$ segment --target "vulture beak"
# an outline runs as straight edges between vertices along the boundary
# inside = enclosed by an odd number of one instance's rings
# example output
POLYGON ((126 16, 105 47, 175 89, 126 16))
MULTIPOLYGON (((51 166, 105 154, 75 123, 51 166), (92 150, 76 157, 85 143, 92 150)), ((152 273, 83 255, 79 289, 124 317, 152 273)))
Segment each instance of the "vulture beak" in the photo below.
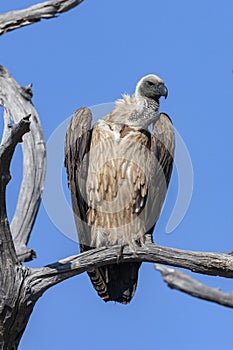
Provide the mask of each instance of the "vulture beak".
POLYGON ((162 83, 158 85, 158 91, 160 95, 160 96, 164 96, 165 98, 166 99, 168 95, 168 90, 166 86, 162 83))

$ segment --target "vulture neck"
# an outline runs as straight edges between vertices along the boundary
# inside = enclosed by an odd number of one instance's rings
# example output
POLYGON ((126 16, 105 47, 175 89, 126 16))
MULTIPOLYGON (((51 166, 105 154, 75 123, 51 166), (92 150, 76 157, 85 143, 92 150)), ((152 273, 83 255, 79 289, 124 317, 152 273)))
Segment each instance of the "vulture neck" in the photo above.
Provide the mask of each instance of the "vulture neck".
POLYGON ((143 106, 148 109, 155 112, 158 112, 160 104, 159 103, 159 99, 157 100, 152 99, 145 97, 140 97, 142 98, 138 98, 138 99, 143 106))
POLYGON ((138 130, 143 129, 147 129, 150 124, 154 123, 158 116, 159 106, 159 101, 151 99, 141 96, 133 97, 128 95, 124 95, 122 100, 121 99, 116 102, 116 106, 112 112, 104 118, 105 121, 123 126, 126 125, 133 129, 138 130))

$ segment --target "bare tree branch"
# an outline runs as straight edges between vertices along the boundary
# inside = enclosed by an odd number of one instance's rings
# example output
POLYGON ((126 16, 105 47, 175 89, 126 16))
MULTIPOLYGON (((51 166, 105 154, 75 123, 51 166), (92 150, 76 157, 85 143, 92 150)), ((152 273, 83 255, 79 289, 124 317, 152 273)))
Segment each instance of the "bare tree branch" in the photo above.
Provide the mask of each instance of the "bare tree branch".
MULTIPOLYGON (((9 169, 11 160, 17 143, 22 141, 22 136, 29 131, 29 116, 27 116, 18 123, 12 126, 7 138, 0 148, 0 349, 16 349, 16 346, 21 338, 22 332, 26 326, 30 313, 26 319, 25 315, 30 308, 25 309, 24 315, 19 314, 17 321, 20 319, 20 331, 16 332, 19 328, 17 323, 15 328, 11 327, 16 319, 16 314, 21 308, 19 296, 23 280, 23 267, 19 264, 13 242, 7 217, 5 197, 6 186, 11 178, 9 169)), ((33 310, 31 306, 30 312, 33 310)))
POLYGON ((155 244, 148 244, 147 246, 138 248, 134 253, 127 247, 124 248, 122 253, 120 246, 114 246, 110 248, 104 248, 94 249, 78 255, 70 257, 53 264, 40 268, 31 270, 30 277, 30 283, 36 293, 42 294, 46 290, 52 286, 68 278, 79 274, 93 267, 122 262, 151 262, 175 266, 185 268, 197 273, 210 275, 221 276, 229 278, 233 278, 233 256, 223 253, 201 252, 188 251, 160 246, 155 244))
POLYGON ((38 115, 30 100, 32 95, 31 86, 25 87, 20 87, 7 70, 2 66, 0 66, 0 102, 4 107, 4 131, 2 143, 4 143, 11 131, 12 123, 17 123, 26 116, 31 115, 30 120, 30 128, 31 132, 24 136, 24 140, 22 147, 24 159, 23 166, 23 178, 21 186, 17 205, 14 217, 11 224, 11 230, 14 241, 16 251, 18 256, 21 261, 31 260, 35 255, 34 251, 26 247, 37 213, 40 203, 44 182, 46 162, 45 161, 45 144, 42 130, 38 115))
POLYGON ((170 288, 175 289, 201 299, 217 303, 218 304, 232 308, 233 308, 233 292, 227 293, 222 292, 219 288, 211 288, 193 278, 189 276, 183 272, 157 264, 154 265, 156 269, 161 272, 163 280, 167 283, 170 288))
MULTIPOLYGON (((120 246, 116 246, 109 248, 105 248, 93 249, 73 257, 69 257, 58 262, 41 268, 31 269, 21 265, 15 265, 8 269, 6 274, 5 269, 0 269, 0 279, 2 273, 5 274, 3 280, 5 284, 2 284, 4 293, 2 298, 0 298, 0 309, 2 308, 4 312, 0 313, 0 326, 2 319, 3 327, 4 340, 10 349, 18 343, 22 335, 34 306, 39 297, 48 289, 58 283, 66 279, 84 272, 93 267, 120 262, 141 262, 146 261, 172 265, 189 269, 198 273, 213 275, 218 275, 231 278, 233 277, 233 257, 228 254, 187 251, 159 246, 154 244, 148 244, 148 246, 140 247, 134 253, 127 247, 122 250, 120 246), (9 314, 14 321, 13 324, 8 324, 9 314), (15 318, 14 310, 19 310, 15 318)), ((231 296, 229 293, 229 298, 221 296, 221 304, 232 307, 230 300, 231 296)), ((206 300, 210 300, 218 303, 219 294, 213 293, 209 298, 206 292, 206 300)))
POLYGON ((42 19, 48 19, 53 18, 57 15, 64 12, 68 11, 73 8, 79 5, 83 0, 51 0, 53 1, 48 1, 38 4, 32 6, 23 10, 13 11, 0 15, 0 35, 5 33, 22 27, 28 25, 38 22, 42 19))
POLYGON ((1 240, 0 249, 0 254, 1 266, 7 266, 8 262, 10 261, 17 264, 17 259, 8 221, 6 209, 6 187, 11 177, 9 167, 10 169, 10 163, 17 143, 22 141, 22 136, 29 131, 29 115, 23 119, 17 124, 13 125, 7 139, 6 139, 5 143, 0 146, 0 242, 1 240))
POLYGON ((10 131, 6 140, 0 147, 0 158, 2 163, 3 161, 3 164, 1 164, 1 171, 3 171, 3 167, 5 172, 9 172, 10 164, 13 154, 14 151, 17 144, 17 143, 22 142, 22 136, 30 130, 29 125, 30 127, 30 123, 29 121, 30 115, 26 116, 17 123, 9 127, 10 131))

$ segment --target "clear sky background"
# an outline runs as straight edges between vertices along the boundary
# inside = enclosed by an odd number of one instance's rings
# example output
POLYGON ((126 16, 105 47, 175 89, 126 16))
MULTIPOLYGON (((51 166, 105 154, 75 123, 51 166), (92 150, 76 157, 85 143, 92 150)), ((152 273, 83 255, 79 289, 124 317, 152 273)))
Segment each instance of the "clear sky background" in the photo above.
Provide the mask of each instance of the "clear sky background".
MULTIPOLYGON (((81 5, 58 18, 46 21, 11 32, 1 37, 0 63, 7 67, 15 79, 23 86, 33 82, 34 97, 33 102, 40 116, 47 141, 53 131, 80 106, 89 106, 114 101, 125 92, 133 93, 136 83, 144 74, 155 73, 164 79, 169 90, 168 100, 162 102, 161 109, 170 115, 176 128, 182 136, 190 153, 194 171, 194 189, 189 209, 181 224, 170 234, 166 234, 165 229, 177 196, 177 174, 174 170, 165 207, 154 234, 154 240, 161 245, 192 250, 226 252, 233 249, 233 231, 232 227, 233 207, 233 161, 232 157, 233 137, 233 44, 233 3, 229 0, 223 2, 211 1, 157 1, 153 0, 133 1, 86 0, 81 5)), ((174 349, 208 349, 215 350, 232 346, 233 310, 193 298, 168 288, 151 264, 144 263, 140 271, 138 288, 130 306, 111 303, 105 304, 96 294, 86 274, 69 279, 46 292, 36 305, 19 349, 47 350, 52 349, 135 349, 148 348, 161 350, 174 349)), ((66 237, 54 226, 42 205, 28 246, 37 250, 38 259, 27 264, 32 267, 44 265, 78 253, 78 244, 66 237)), ((20 152, 18 151, 12 167, 12 181, 8 189, 8 205, 11 217, 14 209, 20 173, 20 152)), ((225 291, 233 291, 233 282, 222 278, 194 275, 201 281, 213 287, 220 287, 225 291)), ((12 0, 0 4, 1 13, 31 5, 36 2, 12 0)))

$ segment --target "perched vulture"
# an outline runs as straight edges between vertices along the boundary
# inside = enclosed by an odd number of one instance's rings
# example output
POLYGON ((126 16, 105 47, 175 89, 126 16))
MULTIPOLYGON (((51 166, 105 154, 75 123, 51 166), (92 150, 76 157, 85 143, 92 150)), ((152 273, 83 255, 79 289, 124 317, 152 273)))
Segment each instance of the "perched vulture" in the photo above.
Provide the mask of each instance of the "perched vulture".
MULTIPOLYGON (((172 170, 175 143, 172 122, 166 114, 159 112, 159 100, 161 96, 167 97, 168 92, 163 80, 157 76, 152 74, 144 77, 137 84, 134 96, 124 95, 122 99, 117 101, 114 109, 106 116, 98 121, 91 128, 92 116, 91 111, 86 108, 79 109, 71 119, 66 132, 65 153, 65 164, 68 176, 68 182, 71 193, 72 205, 79 238, 81 252, 98 247, 108 247, 114 245, 128 245, 133 251, 138 246, 142 246, 152 241, 152 233, 159 216, 165 197, 172 170), (152 134, 147 128, 152 123, 152 134)), ((129 303, 133 296, 136 288, 140 263, 134 262, 108 265, 88 270, 93 286, 104 301, 115 301, 125 304, 129 303)))

